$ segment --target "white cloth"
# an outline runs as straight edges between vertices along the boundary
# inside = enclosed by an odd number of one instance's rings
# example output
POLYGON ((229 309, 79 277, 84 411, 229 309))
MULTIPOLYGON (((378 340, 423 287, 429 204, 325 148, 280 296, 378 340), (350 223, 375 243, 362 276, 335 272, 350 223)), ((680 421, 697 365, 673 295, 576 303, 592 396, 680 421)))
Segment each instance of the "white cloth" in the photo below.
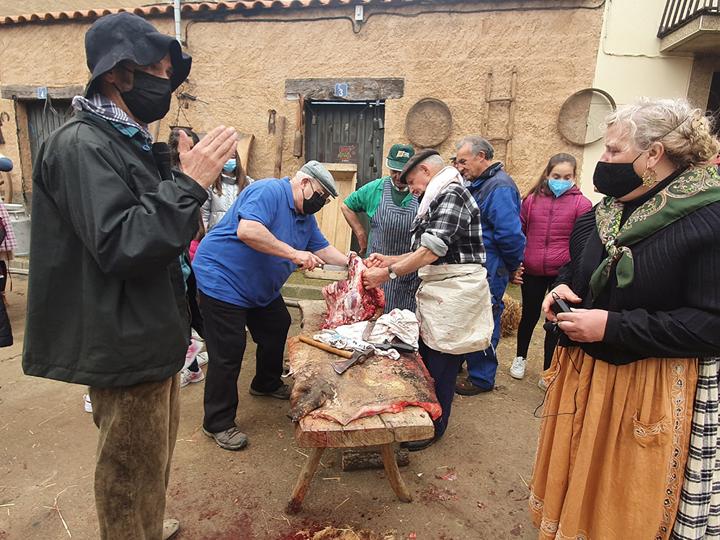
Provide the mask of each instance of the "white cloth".
POLYGON ((334 329, 338 335, 351 341, 373 344, 379 344, 390 343, 396 338, 403 342, 416 348, 418 347, 419 331, 419 323, 415 314, 409 310, 396 309, 378 318, 372 331, 365 341, 362 337, 370 321, 363 321, 347 325, 341 325, 334 329))
POLYGON ((396 337, 402 342, 417 348, 420 331, 418 319, 414 313, 408 310, 396 308, 378 318, 374 327, 368 339, 371 343, 389 343, 396 337))
POLYGON ((437 351, 456 355, 485 350, 489 346, 494 327, 490 292, 485 267, 479 264, 443 264, 423 266, 418 272, 421 282, 416 295, 420 335, 425 344, 437 351))
POLYGON ((456 183, 463 185, 463 178, 457 169, 451 166, 446 166, 430 179, 418 208, 417 216, 422 216, 428 212, 430 205, 449 184, 456 183))

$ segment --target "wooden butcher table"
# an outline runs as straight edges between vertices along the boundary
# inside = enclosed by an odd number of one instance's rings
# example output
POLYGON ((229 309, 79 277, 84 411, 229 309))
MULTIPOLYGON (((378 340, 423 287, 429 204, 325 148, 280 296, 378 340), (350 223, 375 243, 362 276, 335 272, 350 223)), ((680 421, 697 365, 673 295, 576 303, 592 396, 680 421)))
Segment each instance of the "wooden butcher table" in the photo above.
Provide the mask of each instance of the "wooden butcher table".
MULTIPOLYGON (((330 420, 307 417, 302 418, 297 424, 295 435, 298 446, 312 449, 297 481, 287 510, 290 514, 299 512, 311 481, 316 471, 325 448, 353 448, 373 446, 380 446, 385 472, 393 490, 402 502, 411 502, 412 498, 400 474, 395 457, 394 443, 421 440, 432 438, 434 434, 434 425, 429 415, 422 407, 410 406, 397 413, 383 413, 354 420, 346 425, 330 420)), ((319 331, 323 320, 325 309, 325 301, 299 301, 302 318, 301 334, 311 336, 319 331)), ((298 337, 293 337, 288 340, 292 366, 292 355, 306 355, 314 362, 332 362, 341 358, 303 343, 298 343, 298 337)), ((360 364, 349 368, 355 370, 364 370, 366 365, 360 364)))

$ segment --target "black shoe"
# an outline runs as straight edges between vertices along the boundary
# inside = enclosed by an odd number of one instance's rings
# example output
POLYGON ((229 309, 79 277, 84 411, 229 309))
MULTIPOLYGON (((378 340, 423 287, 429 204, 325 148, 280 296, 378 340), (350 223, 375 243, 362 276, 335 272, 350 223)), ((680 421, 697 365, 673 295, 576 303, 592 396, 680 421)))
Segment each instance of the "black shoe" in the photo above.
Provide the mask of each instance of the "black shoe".
POLYGON ((411 452, 419 451, 427 448, 440 439, 434 437, 429 439, 417 441, 413 441, 405 442, 401 443, 401 448, 404 448, 411 452))
POLYGON ((466 379, 461 381, 456 384, 456 393, 460 395, 467 396, 474 396, 483 393, 491 392, 493 389, 493 387, 487 388, 480 387, 472 383, 469 379, 466 379))
POLYGON ((279 388, 273 391, 269 392, 262 392, 254 389, 250 386, 249 393, 254 396, 264 396, 273 397, 277 399, 285 400, 289 400, 291 391, 289 385, 283 383, 279 388))

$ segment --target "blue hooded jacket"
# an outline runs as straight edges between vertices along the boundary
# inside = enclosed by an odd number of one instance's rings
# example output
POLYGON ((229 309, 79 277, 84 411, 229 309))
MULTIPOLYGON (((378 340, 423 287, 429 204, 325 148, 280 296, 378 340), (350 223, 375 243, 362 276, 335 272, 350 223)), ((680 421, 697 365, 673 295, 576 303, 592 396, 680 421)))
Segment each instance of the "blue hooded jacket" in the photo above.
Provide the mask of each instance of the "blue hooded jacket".
POLYGON ((503 169, 501 162, 492 165, 482 174, 468 185, 469 190, 475 199, 481 211, 482 233, 487 259, 486 265, 491 292, 495 300, 500 300, 508 283, 510 274, 518 268, 523 259, 526 239, 523 233, 520 218, 521 199, 515 182, 503 169))

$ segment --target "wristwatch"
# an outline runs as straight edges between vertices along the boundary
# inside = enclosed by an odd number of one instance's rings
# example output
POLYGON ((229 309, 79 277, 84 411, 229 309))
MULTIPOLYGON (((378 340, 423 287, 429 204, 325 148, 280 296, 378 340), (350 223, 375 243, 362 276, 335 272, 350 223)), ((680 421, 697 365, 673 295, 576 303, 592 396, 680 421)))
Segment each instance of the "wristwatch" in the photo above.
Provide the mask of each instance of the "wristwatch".
POLYGON ((393 280, 397 278, 399 276, 393 271, 392 266, 388 266, 388 273, 391 280, 393 280))

